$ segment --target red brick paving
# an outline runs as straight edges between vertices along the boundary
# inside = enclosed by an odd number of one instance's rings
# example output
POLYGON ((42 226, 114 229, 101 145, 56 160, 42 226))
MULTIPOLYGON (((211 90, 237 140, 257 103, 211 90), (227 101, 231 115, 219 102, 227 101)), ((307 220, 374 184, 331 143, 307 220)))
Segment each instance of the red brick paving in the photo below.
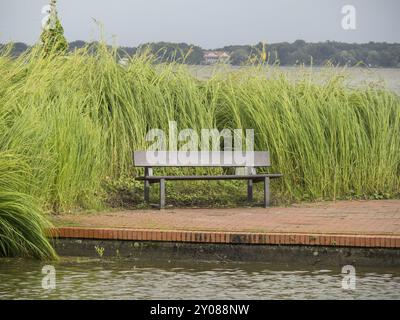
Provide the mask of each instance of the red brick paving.
POLYGON ((191 209, 141 210, 86 214, 72 214, 54 217, 54 223, 59 226, 58 233, 60 237, 133 240, 209 242, 218 243, 279 244, 297 244, 400 248, 400 200, 381 200, 377 201, 351 201, 327 202, 287 207, 259 208, 191 209))

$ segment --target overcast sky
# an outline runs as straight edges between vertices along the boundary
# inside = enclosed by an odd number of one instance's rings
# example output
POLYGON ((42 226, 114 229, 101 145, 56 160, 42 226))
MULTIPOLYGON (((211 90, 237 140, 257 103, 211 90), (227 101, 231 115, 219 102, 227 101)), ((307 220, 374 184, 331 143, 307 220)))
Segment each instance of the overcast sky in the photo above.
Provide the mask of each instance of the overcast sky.
MULTIPOLYGON (((103 23, 107 42, 112 43, 114 36, 118 45, 135 46, 141 43, 158 41, 185 42, 199 45, 205 48, 214 48, 232 44, 254 44, 260 41, 271 43, 302 39, 313 42, 331 40, 350 42, 361 42, 377 41, 400 42, 400 0, 218 0, 58 0, 58 11, 68 41, 79 40, 89 41, 99 39, 99 31, 92 17, 103 23), (341 9, 346 3, 356 7, 356 30, 344 30, 341 25, 342 16, 341 9)), ((19 41, 31 44, 38 40, 41 30, 41 8, 49 1, 45 0, 0 0, 0 42, 19 41)))

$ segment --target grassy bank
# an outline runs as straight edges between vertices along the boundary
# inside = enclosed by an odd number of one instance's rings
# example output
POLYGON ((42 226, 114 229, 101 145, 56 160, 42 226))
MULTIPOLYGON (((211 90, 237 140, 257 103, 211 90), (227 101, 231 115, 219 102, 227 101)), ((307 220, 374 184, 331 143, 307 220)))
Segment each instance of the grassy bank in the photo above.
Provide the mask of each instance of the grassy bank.
MULTIPOLYGON (((220 72, 207 80, 201 81, 193 77, 184 65, 155 65, 151 58, 145 55, 133 57, 125 67, 118 65, 115 53, 99 46, 96 54, 90 55, 87 48, 66 56, 43 59, 34 51, 12 60, 5 51, 0 57, 0 151, 23 157, 30 173, 18 190, 36 199, 45 212, 53 212, 99 208, 107 204, 136 206, 141 202, 141 185, 132 181, 131 151, 146 148, 145 135, 150 128, 168 129, 168 121, 177 120, 179 129, 190 128, 254 128, 256 150, 271 150, 274 171, 285 173, 284 179, 273 184, 274 203, 321 199, 356 198, 386 198, 399 196, 400 186, 400 98, 386 89, 373 86, 351 89, 346 87, 343 76, 335 68, 324 83, 312 82, 312 75, 305 75, 293 82, 277 72, 273 77, 265 77, 262 69, 255 67, 228 73, 220 72)), ((171 200, 179 205, 190 203, 200 194, 205 203, 212 204, 215 199, 221 205, 230 205, 242 201, 244 185, 229 182, 210 184, 179 184, 169 187, 171 200), (222 198, 217 195, 221 183, 228 191, 222 198)))

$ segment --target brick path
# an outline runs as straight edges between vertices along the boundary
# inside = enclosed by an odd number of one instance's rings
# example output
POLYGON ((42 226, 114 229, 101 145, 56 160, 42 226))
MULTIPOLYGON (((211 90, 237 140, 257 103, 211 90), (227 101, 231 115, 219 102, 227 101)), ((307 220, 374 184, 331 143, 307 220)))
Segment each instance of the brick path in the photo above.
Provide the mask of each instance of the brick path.
POLYGON ((314 239, 311 244, 321 244, 328 245, 333 244, 363 246, 400 247, 400 200, 382 200, 378 201, 353 201, 325 202, 313 204, 305 204, 288 207, 260 208, 210 209, 167 209, 163 211, 155 210, 141 210, 55 216, 53 220, 56 226, 60 226, 59 233, 60 237, 83 237, 107 239, 184 241, 207 242, 218 242, 302 244, 310 244, 308 239, 314 239), (226 234, 222 240, 215 240, 222 234, 226 234), (276 240, 270 237, 261 238, 268 235, 276 236, 276 240))
POLYGON ((102 227, 168 230, 203 231, 280 232, 311 233, 350 234, 400 235, 400 200, 383 200, 381 201, 347 201, 311 204, 312 205, 301 205, 284 208, 268 208, 198 209, 143 210, 96 213, 80 215, 75 214, 58 216, 54 219, 55 225, 73 225, 85 227, 102 227))

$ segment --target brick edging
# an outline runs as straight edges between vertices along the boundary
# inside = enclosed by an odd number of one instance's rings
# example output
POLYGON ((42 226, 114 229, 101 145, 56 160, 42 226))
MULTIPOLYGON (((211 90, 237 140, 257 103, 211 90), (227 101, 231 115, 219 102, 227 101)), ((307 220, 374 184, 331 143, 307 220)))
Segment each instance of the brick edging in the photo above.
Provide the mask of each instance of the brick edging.
POLYGON ((332 234, 311 234, 289 233, 260 233, 226 232, 188 231, 133 229, 113 228, 95 228, 73 227, 61 227, 50 230, 50 236, 54 238, 68 238, 91 239, 144 241, 184 242, 201 243, 247 244, 260 245, 306 245, 327 246, 360 247, 400 248, 400 236, 394 235, 354 235, 332 234))

